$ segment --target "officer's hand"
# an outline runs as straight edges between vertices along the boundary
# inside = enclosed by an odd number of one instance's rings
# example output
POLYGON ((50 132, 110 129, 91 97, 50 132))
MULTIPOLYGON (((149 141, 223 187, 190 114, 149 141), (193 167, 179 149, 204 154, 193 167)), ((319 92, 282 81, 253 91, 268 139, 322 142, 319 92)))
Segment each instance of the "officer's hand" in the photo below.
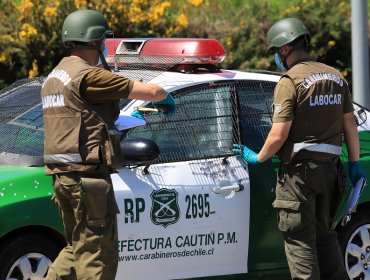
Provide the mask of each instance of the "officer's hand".
POLYGON ((233 152, 237 154, 237 156, 241 156, 246 162, 250 164, 255 165, 260 163, 258 160, 258 154, 253 151, 247 147, 243 145, 235 144, 233 144, 233 152))
POLYGON ((139 119, 145 120, 144 114, 140 111, 138 110, 136 110, 132 112, 131 115, 131 116, 135 117, 139 119))
POLYGON ((366 178, 366 174, 361 165, 359 161, 355 161, 353 162, 349 162, 349 177, 354 188, 356 185, 356 184, 361 177, 362 177, 366 178))
POLYGON ((158 110, 166 114, 171 114, 175 113, 176 109, 175 101, 171 95, 172 94, 168 94, 166 98, 160 101, 151 103, 154 105, 158 108, 158 110))

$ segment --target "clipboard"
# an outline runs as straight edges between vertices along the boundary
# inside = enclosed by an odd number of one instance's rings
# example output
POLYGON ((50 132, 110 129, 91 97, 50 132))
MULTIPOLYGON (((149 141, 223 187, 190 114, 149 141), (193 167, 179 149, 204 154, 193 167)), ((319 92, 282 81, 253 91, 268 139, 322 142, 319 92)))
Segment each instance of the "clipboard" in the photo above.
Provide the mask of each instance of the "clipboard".
POLYGON ((364 188, 365 187, 367 182, 365 178, 361 177, 357 182, 351 193, 351 194, 347 203, 346 212, 345 210, 345 215, 342 220, 341 225, 346 227, 347 223, 351 220, 351 215, 356 212, 357 204, 358 206, 358 201, 364 188))

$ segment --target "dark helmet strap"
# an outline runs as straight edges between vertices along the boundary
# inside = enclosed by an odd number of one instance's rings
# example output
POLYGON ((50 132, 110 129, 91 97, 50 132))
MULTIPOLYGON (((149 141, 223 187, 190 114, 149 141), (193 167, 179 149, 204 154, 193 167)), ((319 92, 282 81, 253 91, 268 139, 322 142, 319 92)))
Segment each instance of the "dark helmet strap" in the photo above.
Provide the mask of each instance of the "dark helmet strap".
POLYGON ((304 36, 304 40, 306 44, 307 49, 308 48, 310 43, 310 38, 307 34, 305 35, 304 36))
POLYGON ((97 46, 97 49, 101 63, 103 64, 104 69, 112 72, 112 71, 108 65, 107 61, 106 61, 104 56, 103 53, 100 48, 100 43, 98 48, 97 46))
POLYGON ((292 50, 289 50, 287 54, 285 56, 281 53, 279 49, 277 49, 277 51, 280 57, 284 67, 286 68, 284 69, 289 69, 289 68, 286 61, 287 57, 291 54, 292 50))

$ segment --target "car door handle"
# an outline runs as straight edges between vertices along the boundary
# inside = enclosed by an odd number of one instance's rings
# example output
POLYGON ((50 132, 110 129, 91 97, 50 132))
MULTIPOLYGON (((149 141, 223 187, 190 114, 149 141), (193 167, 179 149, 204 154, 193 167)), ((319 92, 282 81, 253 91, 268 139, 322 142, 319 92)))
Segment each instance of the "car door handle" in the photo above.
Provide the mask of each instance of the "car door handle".
POLYGON ((244 190, 244 186, 242 184, 238 184, 238 185, 225 186, 221 187, 214 187, 212 190, 214 193, 219 194, 227 192, 233 192, 231 191, 238 192, 244 190))

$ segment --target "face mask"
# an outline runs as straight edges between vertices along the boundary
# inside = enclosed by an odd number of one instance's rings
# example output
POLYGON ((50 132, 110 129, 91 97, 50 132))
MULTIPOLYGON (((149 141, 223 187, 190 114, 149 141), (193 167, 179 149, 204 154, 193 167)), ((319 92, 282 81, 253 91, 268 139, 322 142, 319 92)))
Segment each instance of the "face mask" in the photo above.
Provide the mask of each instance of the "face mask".
POLYGON ((275 62, 279 69, 285 71, 287 70, 284 65, 282 61, 280 59, 279 55, 276 53, 275 52, 274 58, 275 62))

